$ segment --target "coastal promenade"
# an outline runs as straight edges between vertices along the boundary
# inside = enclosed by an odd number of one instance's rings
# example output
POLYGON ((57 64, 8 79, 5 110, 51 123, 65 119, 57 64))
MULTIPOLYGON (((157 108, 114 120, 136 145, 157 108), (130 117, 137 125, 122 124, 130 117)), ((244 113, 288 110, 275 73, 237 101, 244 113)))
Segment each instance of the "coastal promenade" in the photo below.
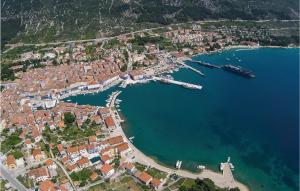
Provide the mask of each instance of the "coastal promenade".
MULTIPOLYGON (((211 170, 205 169, 200 173, 196 174, 185 170, 180 170, 169 168, 165 166, 161 165, 156 162, 151 158, 147 156, 134 146, 131 141, 127 138, 122 128, 121 124, 121 120, 120 116, 115 116, 120 114, 116 111, 114 112, 112 111, 111 112, 113 118, 116 123, 116 128, 111 134, 112 137, 120 135, 125 139, 129 146, 132 150, 131 155, 132 155, 131 159, 130 156, 128 159, 133 161, 131 162, 138 162, 145 165, 149 167, 153 167, 161 171, 165 172, 169 175, 172 174, 176 174, 182 177, 194 179, 200 178, 201 179, 208 178, 212 180, 216 185, 222 188, 233 188, 237 187, 242 191, 249 191, 249 188, 243 184, 234 180, 230 167, 225 165, 225 169, 223 169, 223 174, 215 172, 211 170)), ((111 103, 114 103, 114 101, 117 97, 118 96, 113 96, 111 103)), ((113 109, 114 105, 110 104, 110 109, 112 110, 113 109)))

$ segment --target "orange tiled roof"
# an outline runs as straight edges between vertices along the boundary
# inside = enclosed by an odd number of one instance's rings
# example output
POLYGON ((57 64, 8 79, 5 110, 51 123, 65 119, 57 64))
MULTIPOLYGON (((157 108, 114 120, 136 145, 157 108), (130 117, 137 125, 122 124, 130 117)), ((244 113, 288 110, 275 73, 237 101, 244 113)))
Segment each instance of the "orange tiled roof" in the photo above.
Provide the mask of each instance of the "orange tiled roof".
POLYGON ((16 165, 16 161, 14 156, 12 155, 8 155, 7 158, 7 163, 8 167, 10 165, 16 165))
POLYGON ((39 190, 42 191, 55 191, 57 190, 55 185, 52 181, 48 180, 44 180, 46 181, 41 182, 39 186, 39 190))
POLYGON ((101 173, 103 174, 107 174, 109 172, 114 168, 110 167, 112 166, 108 164, 104 164, 100 169, 101 173))
POLYGON ((146 183, 152 179, 152 175, 151 177, 147 172, 142 171, 144 172, 142 172, 138 175, 138 179, 143 182, 146 183))

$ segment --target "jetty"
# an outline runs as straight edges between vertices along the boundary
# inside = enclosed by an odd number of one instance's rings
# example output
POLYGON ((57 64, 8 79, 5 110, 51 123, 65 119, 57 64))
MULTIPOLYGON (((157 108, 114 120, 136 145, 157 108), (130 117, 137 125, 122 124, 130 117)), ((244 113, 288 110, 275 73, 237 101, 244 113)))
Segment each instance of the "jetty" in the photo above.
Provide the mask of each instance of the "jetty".
POLYGON ((194 89, 198 89, 201 90, 202 88, 202 86, 201 85, 197 85, 189 83, 178 81, 172 79, 157 77, 153 77, 153 80, 161 81, 161 82, 173 84, 185 87, 186 88, 194 89))
POLYGON ((201 71, 194 68, 184 63, 184 60, 179 60, 181 61, 177 61, 177 63, 185 67, 190 69, 195 72, 201 75, 201 76, 205 76, 201 71))
POLYGON ((229 156, 227 162, 223 163, 220 164, 220 170, 222 171, 224 180, 227 185, 228 188, 233 188, 237 187, 237 186, 232 173, 232 169, 234 168, 231 162, 230 163, 230 158, 229 156))
POLYGON ((215 68, 219 69, 222 67, 220 66, 219 66, 208 63, 200 61, 189 59, 185 61, 188 61, 193 62, 206 67, 211 68, 215 68))
POLYGON ((108 105, 110 108, 113 107, 114 107, 117 96, 122 92, 120 91, 115 91, 117 92, 113 92, 109 99, 110 101, 108 105))

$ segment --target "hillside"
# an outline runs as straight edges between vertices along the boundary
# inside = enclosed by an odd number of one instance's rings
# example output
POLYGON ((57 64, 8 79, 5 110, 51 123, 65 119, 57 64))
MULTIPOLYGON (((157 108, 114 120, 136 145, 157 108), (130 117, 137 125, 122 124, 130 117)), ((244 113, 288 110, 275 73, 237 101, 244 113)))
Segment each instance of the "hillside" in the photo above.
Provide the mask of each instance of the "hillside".
POLYGON ((299 0, 267 0, 263 1, 253 0, 151 0, 66 0, 3 0, 1 3, 2 16, 1 20, 2 26, 2 44, 9 42, 47 42, 56 40, 75 39, 83 39, 114 35, 139 29, 178 22, 207 19, 249 19, 253 20, 266 19, 298 19, 299 7, 299 0))

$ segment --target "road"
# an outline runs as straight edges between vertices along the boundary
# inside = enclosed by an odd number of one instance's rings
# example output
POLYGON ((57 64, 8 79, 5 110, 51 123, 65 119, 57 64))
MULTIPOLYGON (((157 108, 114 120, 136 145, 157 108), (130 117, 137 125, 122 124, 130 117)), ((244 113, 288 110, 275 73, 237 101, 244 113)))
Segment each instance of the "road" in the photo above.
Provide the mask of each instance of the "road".
MULTIPOLYGON (((153 30, 165 28, 172 26, 176 26, 184 24, 194 23, 198 23, 198 24, 202 23, 215 22, 229 21, 246 22, 252 21, 253 22, 253 20, 235 20, 222 19, 218 20, 207 20, 197 21, 193 21, 182 23, 177 23, 169 25, 151 28, 139 30, 139 31, 130 32, 122 34, 116 36, 99 38, 91 39, 79 40, 61 41, 45 43, 36 43, 38 44, 30 43, 21 43, 11 44, 7 44, 4 46, 11 47, 3 52, 3 53, 7 52, 10 48, 11 49, 21 46, 38 46, 53 45, 66 44, 73 43, 92 42, 92 41, 96 42, 100 42, 105 41, 118 37, 125 35, 135 34, 135 33, 152 31, 153 30)), ((277 20, 275 21, 282 22, 299 22, 300 20, 277 20)), ((273 21, 275 20, 256 20, 258 21, 254 21, 254 22, 261 23, 273 21)))
POLYGON ((77 191, 77 189, 72 180, 68 173, 62 164, 57 160, 53 158, 52 159, 63 171, 69 180, 69 181, 74 189, 76 191, 77 191))
POLYGON ((19 191, 29 191, 29 189, 28 189, 20 182, 1 164, 0 165, 1 176, 2 176, 9 181, 11 185, 17 189, 19 191))

